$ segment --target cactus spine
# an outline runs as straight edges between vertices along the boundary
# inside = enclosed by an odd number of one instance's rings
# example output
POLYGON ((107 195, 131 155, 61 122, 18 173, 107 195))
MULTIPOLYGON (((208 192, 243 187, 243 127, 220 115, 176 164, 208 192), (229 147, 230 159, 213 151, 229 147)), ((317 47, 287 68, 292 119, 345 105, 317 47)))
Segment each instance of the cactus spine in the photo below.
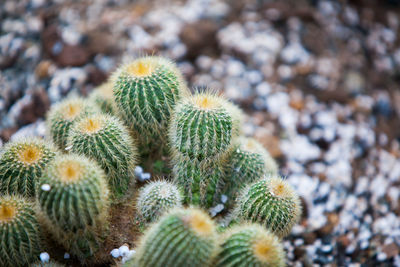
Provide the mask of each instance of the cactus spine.
POLYGON ((116 114, 116 109, 117 109, 116 105, 114 101, 113 92, 113 87, 111 82, 107 82, 94 89, 90 94, 89 96, 89 100, 93 102, 103 113, 108 114, 112 114, 112 115, 116 114))
POLYGON ((186 197, 186 202, 197 205, 201 205, 207 208, 211 207, 219 198, 219 194, 223 188, 223 181, 225 173, 225 157, 232 144, 232 139, 238 132, 241 118, 238 110, 235 106, 224 99, 210 93, 197 93, 196 95, 184 99, 176 106, 169 130, 170 142, 173 156, 174 168, 173 167, 175 181, 184 188, 186 197))
POLYGON ((257 224, 252 224, 248 225, 241 225, 235 227, 225 234, 219 252, 215 258, 215 262, 214 266, 219 267, 246 267, 250 266, 271 267, 281 267, 285 266, 285 253, 282 245, 276 236, 257 224))
POLYGON ((53 141, 59 148, 63 150, 66 148, 67 138, 71 127, 73 123, 83 116, 90 114, 95 113, 99 111, 93 104, 86 100, 82 98, 76 97, 72 97, 64 100, 59 103, 54 105, 50 110, 47 116, 46 122, 49 133, 49 135, 53 141))
POLYGON ((257 222, 264 226, 279 237, 282 238, 289 234, 294 224, 298 222, 301 212, 301 206, 299 197, 290 185, 285 182, 282 178, 274 176, 276 177, 264 178, 250 185, 242 191, 242 193, 238 200, 237 206, 234 212, 234 217, 247 221, 257 222))
POLYGON ((181 97, 188 94, 188 90, 177 67, 173 63, 166 59, 158 57, 143 57, 123 66, 115 72, 112 79, 114 96, 115 101, 119 109, 132 129, 137 132, 140 147, 147 150, 156 148, 160 150, 160 144, 165 146, 166 138, 165 133, 171 114, 176 103, 181 97), (158 147, 154 147, 156 143, 158 147))
POLYGON ((116 118, 110 115, 94 114, 83 118, 74 124, 70 132, 67 146, 71 147, 71 151, 80 154, 84 155, 92 159, 97 161, 106 172, 110 187, 115 197, 120 198, 125 195, 131 183, 134 182, 134 169, 136 161, 136 145, 123 124, 116 118))
POLYGON ((265 175, 277 175, 278 171, 277 165, 275 161, 268 152, 264 149, 262 145, 252 138, 239 137, 235 141, 234 147, 228 157, 228 166, 225 193, 233 199, 243 186, 256 180, 265 175))
POLYGON ((151 222, 156 220, 165 212, 173 208, 182 206, 182 198, 181 193, 176 185, 172 183, 165 181, 156 181, 148 184, 143 187, 140 192, 137 203, 137 208, 138 216, 139 220, 143 223, 151 222))
POLYGON ((0 192, 3 194, 20 194, 27 197, 32 197, 35 193, 35 185, 48 163, 53 159, 56 154, 56 150, 50 145, 39 139, 34 138, 34 139, 10 142, 4 147, 4 151, 0 157, 0 192))
POLYGON ((39 187, 37 191, 37 201, 40 211, 41 218, 48 231, 52 233, 56 240, 67 248, 66 249, 80 258, 83 259, 94 254, 102 240, 102 235, 106 229, 109 204, 107 184, 104 177, 104 173, 100 167, 94 162, 84 157, 76 155, 70 154, 58 156, 51 163, 39 181, 39 187))
POLYGON ((216 248, 216 233, 214 224, 207 214, 197 209, 190 208, 188 209, 176 209, 161 217, 159 221, 148 229, 141 241, 134 259, 132 266, 142 267, 147 266, 158 267, 172 267, 191 266, 195 267, 208 266, 212 258, 213 253, 216 248))
POLYGON ((0 265, 5 267, 22 266, 26 266, 37 259, 40 253, 40 244, 39 227, 34 210, 33 205, 22 198, 15 196, 0 196, 0 234, 1 238, 0 251, 0 265))

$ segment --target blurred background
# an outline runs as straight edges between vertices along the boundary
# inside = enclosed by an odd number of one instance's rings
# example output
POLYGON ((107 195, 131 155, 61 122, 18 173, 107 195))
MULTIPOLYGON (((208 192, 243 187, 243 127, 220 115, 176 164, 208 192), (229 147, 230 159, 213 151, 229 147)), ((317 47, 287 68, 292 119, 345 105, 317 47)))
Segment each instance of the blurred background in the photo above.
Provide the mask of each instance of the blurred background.
POLYGON ((243 133, 257 138, 280 163, 280 171, 301 195, 304 209, 301 223, 284 242, 290 266, 400 266, 400 144, 400 0, 359 0, 347 1, 291 0, 284 1, 252 0, 125 1, 109 0, 76 1, 68 0, 0 0, 0 146, 12 138, 45 134, 44 119, 49 106, 73 91, 85 96, 96 87, 106 81, 112 71, 122 63, 141 55, 152 54, 166 56, 176 61, 191 87, 210 88, 222 93, 244 109, 247 115, 243 133))

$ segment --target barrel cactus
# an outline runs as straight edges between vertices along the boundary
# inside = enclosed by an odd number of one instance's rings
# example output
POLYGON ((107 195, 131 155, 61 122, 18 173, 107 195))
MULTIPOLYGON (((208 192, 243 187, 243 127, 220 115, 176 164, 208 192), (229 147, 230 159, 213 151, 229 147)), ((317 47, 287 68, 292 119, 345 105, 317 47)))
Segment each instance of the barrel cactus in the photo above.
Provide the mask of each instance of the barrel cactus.
POLYGON ((70 97, 52 106, 47 116, 46 122, 49 135, 53 141, 59 148, 63 150, 66 148, 67 138, 71 127, 73 123, 83 116, 94 113, 99 112, 98 108, 94 104, 89 101, 79 97, 70 97))
POLYGON ((98 107, 99 107, 102 112, 107 114, 111 114, 115 115, 117 112, 117 108, 114 101, 113 92, 113 87, 111 82, 106 82, 93 90, 89 95, 88 99, 94 103, 98 107))
POLYGON ((279 237, 284 237, 289 234, 294 224, 298 222, 301 214, 301 206, 299 197, 290 185, 281 178, 276 176, 269 178, 264 178, 251 184, 243 190, 238 200, 237 206, 233 214, 233 218, 239 218, 240 220, 256 222, 264 226, 279 237))
POLYGON ((192 208, 180 209, 173 210, 161 217, 159 221, 148 229, 142 238, 131 266, 142 267, 147 266, 158 267, 178 267, 191 266, 195 267, 206 266, 211 262, 213 254, 216 248, 216 232, 214 223, 209 216, 200 210, 192 208))
POLYGON ((70 135, 68 139, 68 144, 72 152, 86 156, 97 161, 106 172, 110 187, 115 197, 120 198, 125 195, 129 188, 130 184, 134 182, 134 171, 136 160, 136 145, 123 124, 116 118, 112 116, 103 114, 94 114, 82 118, 74 124, 70 131, 70 135))
POLYGON ((170 182, 166 181, 154 181, 144 186, 139 193, 139 196, 137 202, 137 208, 138 218, 142 223, 146 223, 151 222, 156 220, 165 212, 173 208, 182 206, 182 196, 180 191, 176 185, 170 182))
POLYGON ((220 267, 246 267, 250 266, 271 267, 281 267, 285 266, 285 253, 282 245, 276 236, 257 224, 252 224, 248 225, 239 225, 230 230, 226 233, 224 233, 219 251, 216 257, 213 266, 220 267))
POLYGON ((165 133, 171 114, 176 103, 179 99, 189 93, 181 74, 175 64, 165 58, 150 56, 139 58, 128 64, 124 65, 115 72, 112 77, 114 98, 118 108, 125 118, 127 122, 131 127, 138 134, 139 144, 143 150, 152 150, 151 146, 157 145, 157 149, 166 143, 165 133))
POLYGON ((20 194, 27 197, 32 197, 35 193, 35 184, 48 164, 56 155, 56 149, 50 144, 45 143, 43 140, 36 138, 14 141, 6 144, 0 158, 0 192, 3 194, 20 194))
POLYGON ((64 245, 67 250, 81 258, 85 258, 94 254, 100 243, 107 227, 107 219, 109 208, 109 193, 103 170, 94 162, 82 156, 71 154, 57 156, 49 165, 47 169, 39 180, 37 192, 37 201, 42 221, 47 229, 55 238, 60 244, 64 245))
POLYGON ((0 251, 0 265, 5 267, 22 266, 26 266, 38 259, 40 252, 40 240, 39 225, 34 210, 34 205, 23 198, 16 196, 0 196, 0 234, 1 238, 0 251))

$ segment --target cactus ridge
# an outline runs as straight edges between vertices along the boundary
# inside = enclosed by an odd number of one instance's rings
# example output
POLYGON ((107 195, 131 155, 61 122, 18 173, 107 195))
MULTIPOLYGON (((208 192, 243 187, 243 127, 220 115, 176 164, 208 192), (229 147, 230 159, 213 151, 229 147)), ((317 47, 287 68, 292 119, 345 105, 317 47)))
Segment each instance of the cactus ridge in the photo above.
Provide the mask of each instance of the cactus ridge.
POLYGON ((182 206, 182 197, 181 193, 176 185, 170 182, 164 181, 154 181, 144 186, 141 190, 138 197, 137 204, 138 216, 141 221, 146 222, 150 222, 155 220, 159 217, 165 212, 173 208, 182 206))
POLYGON ((114 87, 113 88, 115 101, 118 107, 133 130, 137 131, 145 146, 152 141, 159 141, 166 139, 163 133, 166 129, 172 111, 176 103, 180 98, 189 93, 179 71, 173 63, 165 59, 157 57, 144 57, 136 60, 129 64, 122 66, 113 76, 114 87))
POLYGON ((3 152, 0 157, 0 192, 4 194, 20 194, 27 197, 32 197, 35 193, 35 185, 47 165, 56 155, 56 149, 50 144, 45 143, 44 141, 38 138, 34 138, 29 140, 20 140, 7 143, 4 148, 3 152))
POLYGON ((46 122, 49 134, 54 142, 60 149, 64 150, 67 144, 67 140, 71 126, 78 120, 83 116, 94 113, 99 112, 99 109, 93 104, 91 102, 79 97, 70 97, 54 105, 53 105, 48 114, 46 122))
POLYGON ((170 127, 170 141, 173 152, 178 159, 180 155, 185 156, 191 159, 196 159, 200 161, 216 159, 226 152, 231 145, 233 132, 235 131, 232 117, 229 111, 231 107, 227 108, 227 101, 210 93, 200 93, 191 97, 183 99, 176 107, 170 127))
POLYGON ((154 266, 152 267, 160 266, 166 267, 179 266, 208 266, 211 260, 216 247, 216 238, 215 225, 209 216, 200 210, 192 208, 187 209, 175 209, 162 216, 159 221, 148 229, 141 241, 133 266, 154 266))
POLYGON ((34 210, 34 205, 19 196, 0 196, 0 203, 0 265, 5 267, 20 266, 26 266, 37 259, 40 252, 40 240, 39 225, 34 210))
POLYGON ((257 222, 263 225, 272 232, 278 236, 281 237, 288 235, 294 224, 298 222, 301 212, 301 208, 300 201, 298 196, 291 186, 279 177, 273 177, 269 178, 264 178, 250 185, 242 191, 242 195, 238 198, 238 205, 234 213, 237 217, 248 221, 257 222))
POLYGON ((107 178, 111 189, 115 197, 119 198, 124 196, 133 180, 134 174, 134 169, 136 161, 136 146, 134 141, 129 134, 127 130, 120 120, 112 116, 103 114, 97 114, 84 117, 73 126, 68 140, 68 144, 73 152, 84 155, 98 162, 107 174, 107 178))
POLYGON ((276 236, 257 224, 250 224, 237 226, 225 233, 219 252, 215 258, 215 267, 257 267, 281 267, 285 266, 285 253, 279 239, 276 236))

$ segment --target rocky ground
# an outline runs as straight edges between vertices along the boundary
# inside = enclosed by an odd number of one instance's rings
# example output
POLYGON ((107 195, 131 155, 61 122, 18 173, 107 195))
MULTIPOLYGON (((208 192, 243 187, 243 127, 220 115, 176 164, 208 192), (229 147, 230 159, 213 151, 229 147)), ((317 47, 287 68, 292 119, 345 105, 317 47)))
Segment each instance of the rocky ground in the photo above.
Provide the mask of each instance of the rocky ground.
POLYGON ((206 87, 221 91, 247 111, 245 134, 254 136, 265 145, 281 165, 280 171, 301 195, 304 207, 302 221, 284 242, 290 266, 400 266, 400 68, 400 1, 386 0, 321 1, 317 0, 257 1, 211 0, 161 1, 151 3, 147 1, 87 0, 78 1, 68 0, 4 0, 0 6, 0 144, 21 136, 44 135, 44 116, 50 105, 72 91, 85 95, 107 79, 108 75, 122 62, 143 54, 160 54, 176 60, 191 85, 200 88, 206 87))

